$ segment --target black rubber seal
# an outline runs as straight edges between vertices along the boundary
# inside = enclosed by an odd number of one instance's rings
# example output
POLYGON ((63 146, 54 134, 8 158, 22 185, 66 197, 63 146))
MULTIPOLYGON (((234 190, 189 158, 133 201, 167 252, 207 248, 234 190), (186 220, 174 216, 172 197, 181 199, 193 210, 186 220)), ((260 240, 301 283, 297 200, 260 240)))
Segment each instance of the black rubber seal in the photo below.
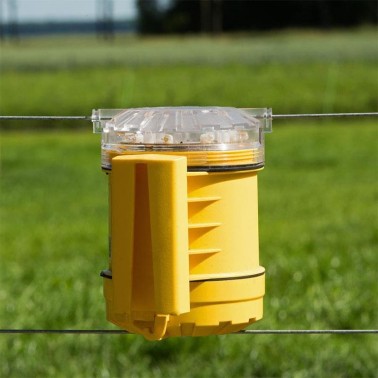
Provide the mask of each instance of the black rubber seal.
MULTIPOLYGON (((259 163, 257 164, 239 165, 235 165, 213 166, 188 166, 187 169, 188 172, 222 172, 239 171, 256 170, 264 167, 264 163, 259 163)), ((106 171, 110 172, 111 168, 106 167, 102 167, 103 170, 106 171)))
MULTIPOLYGON (((261 276, 265 274, 265 272, 261 272, 256 274, 243 276, 235 277, 217 278, 213 278, 201 280, 192 280, 189 282, 199 282, 218 281, 226 281, 233 280, 248 279, 257 277, 261 276)), ((101 277, 109 279, 112 279, 112 272, 109 270, 102 270, 100 274, 101 277)))
POLYGON ((101 270, 100 276, 104 278, 111 279, 112 279, 112 272, 109 270, 103 270, 102 272, 101 270))
POLYGON ((265 271, 263 272, 258 273, 251 275, 242 276, 234 277, 216 278, 205 279, 201 280, 191 280, 189 281, 193 283, 198 282, 219 281, 223 281, 236 280, 248 279, 258 277, 264 275, 265 275, 265 271))
POLYGON ((212 166, 188 166, 187 169, 188 172, 223 172, 236 171, 251 170, 255 170, 264 167, 264 163, 257 163, 259 164, 238 165, 234 165, 212 166))

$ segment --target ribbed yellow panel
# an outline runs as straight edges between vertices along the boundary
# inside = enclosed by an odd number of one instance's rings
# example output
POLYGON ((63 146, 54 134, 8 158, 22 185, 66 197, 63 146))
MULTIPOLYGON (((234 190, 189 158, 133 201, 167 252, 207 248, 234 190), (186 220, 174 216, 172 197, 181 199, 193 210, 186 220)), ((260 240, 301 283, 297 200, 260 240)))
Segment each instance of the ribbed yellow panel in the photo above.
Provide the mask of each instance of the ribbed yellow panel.
POLYGON ((195 280, 198 274, 198 279, 243 276, 253 274, 259 265, 258 242, 258 210, 257 171, 237 171, 216 173, 200 172, 188 172, 188 199, 196 198, 197 202, 190 201, 188 205, 189 219, 189 245, 190 251, 201 249, 208 250, 219 249, 219 252, 190 255, 190 271, 191 279, 195 280), (211 196, 217 196, 219 200, 213 200, 211 196), (203 200, 210 197, 208 201, 203 200))

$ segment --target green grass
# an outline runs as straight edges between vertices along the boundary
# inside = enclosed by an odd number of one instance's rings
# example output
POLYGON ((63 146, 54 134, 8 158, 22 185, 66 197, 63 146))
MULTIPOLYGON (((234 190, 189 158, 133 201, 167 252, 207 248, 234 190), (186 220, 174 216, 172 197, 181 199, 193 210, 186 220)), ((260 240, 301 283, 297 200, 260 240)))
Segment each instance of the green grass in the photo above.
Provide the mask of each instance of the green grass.
POLYGON ((151 67, 182 64, 218 66, 235 63, 254 65, 261 65, 275 61, 285 65, 294 63, 323 62, 333 63, 338 62, 354 62, 358 61, 373 62, 377 60, 376 31, 373 27, 359 30, 324 32, 292 30, 258 34, 225 35, 217 38, 192 36, 172 37, 154 37, 144 38, 132 36, 118 36, 113 43, 109 43, 97 40, 93 37, 65 37, 25 39, 18 45, 2 45, 2 70, 40 70, 75 69, 79 67, 105 67, 118 66, 138 67, 142 65, 151 67))
MULTIPOLYGON (((1 65, 0 94, 0 114, 16 115, 89 115, 92 108, 110 108, 173 105, 232 105, 238 107, 272 107, 275 113, 358 111, 375 111, 378 106, 377 99, 378 77, 376 66, 378 55, 375 31, 369 29, 360 31, 324 33, 314 32, 285 32, 256 35, 225 36, 219 39, 186 37, 165 39, 159 38, 144 39, 133 37, 121 37, 111 45, 88 38, 54 39, 27 39, 18 46, 3 45, 0 60, 1 65)), ((40 122, 30 122, 29 127, 42 127, 40 122)), ((77 127, 78 123, 66 122, 65 126, 77 127)))
POLYGON ((0 89, 2 94, 1 107, 2 114, 41 115, 89 115, 92 108, 110 108, 171 105, 227 105, 231 104, 237 107, 272 107, 276 113, 351 111, 373 111, 377 109, 377 97, 378 78, 376 74, 376 65, 363 63, 330 64, 314 63, 303 65, 295 64, 283 67, 276 62, 264 66, 230 65, 219 67, 203 66, 145 67, 131 68, 125 67, 78 69, 74 71, 22 72, 9 72, 4 75, 0 89))
MULTIPOLYGON (((24 40, 19 46, 1 45, 0 114, 18 114, 89 115, 92 108, 171 105, 218 105, 273 108, 274 113, 377 111, 378 77, 376 65, 378 50, 373 29, 348 32, 285 32, 277 34, 226 36, 219 39, 203 38, 118 38, 112 46, 84 38, 24 40)), ((259 329, 377 329, 378 266, 377 253, 377 128, 375 118, 332 121, 274 121, 274 133, 266 137, 266 169, 259 174, 260 258, 267 271, 264 319, 252 326, 259 329)), ((1 123, 0 146, 0 328, 97 329, 115 329, 105 319, 105 306, 99 272, 107 266, 107 179, 100 169, 100 136, 92 135, 89 123, 17 122, 1 123)), ((231 335, 215 337, 174 339, 151 343, 135 335, 0 335, 0 377, 226 377, 375 377, 378 354, 376 335, 339 336, 231 335)))

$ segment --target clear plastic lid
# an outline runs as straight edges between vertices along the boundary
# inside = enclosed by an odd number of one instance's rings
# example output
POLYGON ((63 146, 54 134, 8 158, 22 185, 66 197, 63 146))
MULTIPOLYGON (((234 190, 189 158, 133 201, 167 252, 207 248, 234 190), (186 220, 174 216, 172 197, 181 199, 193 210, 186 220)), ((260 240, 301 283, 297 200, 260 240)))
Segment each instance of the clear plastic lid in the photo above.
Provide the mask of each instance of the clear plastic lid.
MULTIPOLYGON (((160 151, 189 153, 194 152, 190 156, 197 155, 203 157, 192 164, 203 165, 210 165, 209 159, 203 154, 213 151, 230 151, 253 150, 255 158, 251 159, 251 164, 264 162, 264 143, 263 132, 271 132, 271 109, 261 108, 240 109, 228 107, 158 107, 155 108, 107 109, 93 110, 92 119, 95 133, 102 133, 103 166, 110 166, 111 156, 128 153, 160 151)), ((226 158, 223 162, 212 159, 216 165, 229 163, 226 158)), ((191 161, 187 161, 189 166, 191 161)))

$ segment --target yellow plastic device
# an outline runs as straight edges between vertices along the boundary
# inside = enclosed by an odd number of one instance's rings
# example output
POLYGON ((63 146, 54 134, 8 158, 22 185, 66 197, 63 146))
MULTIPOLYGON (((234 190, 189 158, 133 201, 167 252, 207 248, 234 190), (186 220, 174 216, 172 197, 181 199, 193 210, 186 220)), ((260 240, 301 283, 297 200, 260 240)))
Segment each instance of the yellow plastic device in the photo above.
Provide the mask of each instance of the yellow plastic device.
POLYGON ((103 167, 109 176, 110 208, 110 241, 109 268, 102 272, 108 320, 125 330, 144 335, 147 339, 156 340, 173 336, 200 336, 229 333, 240 330, 262 317, 265 287, 264 268, 259 265, 258 225, 257 174, 263 165, 263 132, 270 115, 268 110, 254 110, 257 115, 231 108, 215 108, 213 116, 219 124, 224 116, 231 119, 221 131, 233 132, 238 116, 245 118, 244 125, 237 123, 239 127, 228 145, 218 136, 202 136, 211 133, 207 122, 205 130, 200 115, 210 108, 190 108, 199 125, 197 134, 186 125, 186 130, 190 135, 185 143, 145 143, 146 133, 155 127, 153 122, 147 132, 144 128, 143 141, 136 142, 147 111, 154 112, 153 117, 160 128, 162 115, 174 116, 175 131, 164 129, 166 140, 175 141, 179 127, 176 114, 188 112, 189 108, 151 108, 125 110, 112 117, 109 123, 125 125, 125 116, 135 115, 144 114, 130 144, 130 125, 126 131, 106 130, 110 125, 97 112, 94 116, 95 127, 102 126, 103 139, 102 150, 103 167), (119 140, 120 136, 129 140, 123 143, 119 140), (256 134, 259 141, 249 139, 256 134))

